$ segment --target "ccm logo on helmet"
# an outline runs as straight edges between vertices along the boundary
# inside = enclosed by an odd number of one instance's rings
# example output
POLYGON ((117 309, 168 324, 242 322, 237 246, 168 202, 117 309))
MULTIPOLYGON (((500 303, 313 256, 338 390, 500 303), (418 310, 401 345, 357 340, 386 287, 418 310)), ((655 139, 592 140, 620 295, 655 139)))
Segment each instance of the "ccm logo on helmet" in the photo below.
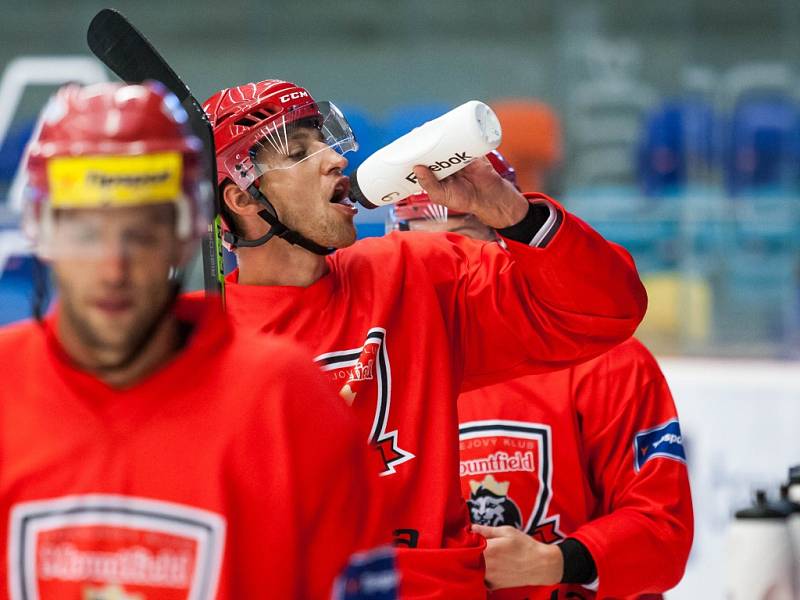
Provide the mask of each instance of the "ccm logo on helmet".
POLYGON ((291 100, 294 100, 306 97, 309 97, 309 93, 306 91, 297 91, 284 95, 279 98, 279 102, 285 103, 291 100))
MULTIPOLYGON (((442 170, 446 170, 452 167, 466 162, 475 158, 464 152, 458 152, 446 159, 437 162, 427 166, 431 171, 436 172, 442 170)), ((417 182, 417 177, 412 171, 404 178, 415 185, 417 182)))

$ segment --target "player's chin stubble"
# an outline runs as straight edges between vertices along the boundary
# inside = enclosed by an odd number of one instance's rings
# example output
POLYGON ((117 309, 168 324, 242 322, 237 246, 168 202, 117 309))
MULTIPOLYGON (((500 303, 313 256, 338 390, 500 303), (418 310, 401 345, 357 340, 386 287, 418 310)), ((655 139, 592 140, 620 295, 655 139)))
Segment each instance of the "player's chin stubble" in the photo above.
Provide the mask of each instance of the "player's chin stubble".
POLYGON ((354 225, 351 220, 347 220, 343 217, 336 214, 327 214, 331 209, 327 207, 322 214, 317 213, 313 214, 287 214, 284 222, 289 228, 299 232, 303 236, 324 247, 333 248, 344 248, 353 244, 356 239, 356 233, 354 225))
POLYGON ((88 315, 82 312, 76 305, 76 299, 62 292, 61 307, 62 319, 67 319, 70 329, 83 347, 89 350, 95 363, 92 367, 97 370, 113 370, 126 364, 152 333, 152 325, 162 311, 158 310, 149 311, 145 314, 137 313, 125 328, 125 331, 119 331, 123 324, 118 324, 115 329, 112 322, 102 328, 95 326, 88 315))

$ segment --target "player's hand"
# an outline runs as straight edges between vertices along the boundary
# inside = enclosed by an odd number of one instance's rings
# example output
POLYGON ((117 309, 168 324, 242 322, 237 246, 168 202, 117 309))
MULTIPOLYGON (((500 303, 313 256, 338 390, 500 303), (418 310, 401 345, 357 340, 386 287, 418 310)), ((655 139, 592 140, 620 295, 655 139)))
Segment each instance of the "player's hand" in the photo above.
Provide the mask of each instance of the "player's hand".
POLYGON ((508 526, 492 527, 473 525, 472 530, 486 538, 487 544, 484 554, 486 569, 485 579, 490 589, 539 585, 551 585, 559 583, 563 575, 563 555, 557 546, 539 542, 516 528, 508 526))
POLYGON ((500 176, 484 156, 475 160, 459 171, 439 181, 426 166, 414 166, 414 172, 421 186, 426 192, 432 202, 446 206, 451 209, 466 213, 472 213, 485 225, 498 229, 519 223, 527 213, 529 204, 526 198, 509 182, 500 176))

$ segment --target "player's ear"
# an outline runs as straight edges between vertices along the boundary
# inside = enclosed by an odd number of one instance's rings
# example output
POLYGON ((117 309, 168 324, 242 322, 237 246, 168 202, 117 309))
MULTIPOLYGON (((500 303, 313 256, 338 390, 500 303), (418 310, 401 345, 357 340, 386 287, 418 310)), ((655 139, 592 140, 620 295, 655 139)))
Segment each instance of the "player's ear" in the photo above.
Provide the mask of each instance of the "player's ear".
POLYGON ((261 205, 247 192, 242 190, 234 184, 229 182, 225 186, 222 193, 223 201, 228 210, 235 215, 248 216, 254 216, 262 209, 261 205))

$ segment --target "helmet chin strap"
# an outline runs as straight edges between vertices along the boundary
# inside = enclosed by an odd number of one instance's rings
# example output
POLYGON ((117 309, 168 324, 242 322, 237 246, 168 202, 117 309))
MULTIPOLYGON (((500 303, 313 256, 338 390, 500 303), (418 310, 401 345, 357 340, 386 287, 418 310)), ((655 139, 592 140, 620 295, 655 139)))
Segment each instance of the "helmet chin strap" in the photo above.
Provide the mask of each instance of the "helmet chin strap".
POLYGON ((247 191, 264 208, 256 214, 271 226, 266 234, 252 240, 247 240, 230 231, 224 231, 223 236, 225 241, 233 247, 256 247, 264 244, 274 237, 280 238, 291 244, 299 246, 315 254, 324 256, 332 253, 336 249, 324 247, 308 239, 297 232, 288 228, 280 222, 275 209, 255 183, 250 185, 247 191))

